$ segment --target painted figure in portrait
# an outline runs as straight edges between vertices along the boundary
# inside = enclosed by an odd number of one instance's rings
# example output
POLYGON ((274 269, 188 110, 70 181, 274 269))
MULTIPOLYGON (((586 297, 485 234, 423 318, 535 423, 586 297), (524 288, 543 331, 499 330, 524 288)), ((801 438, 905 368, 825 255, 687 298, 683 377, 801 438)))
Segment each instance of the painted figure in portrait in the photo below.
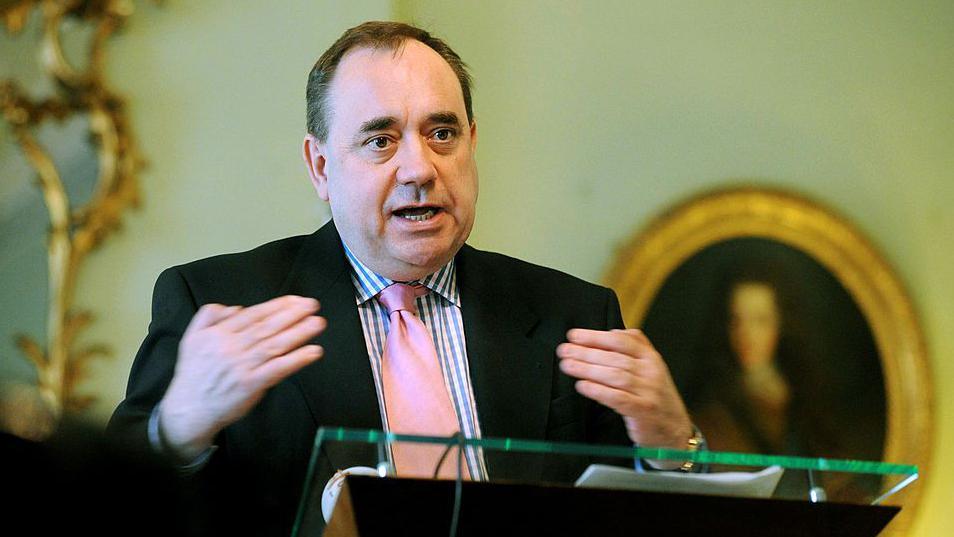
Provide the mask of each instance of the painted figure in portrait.
POLYGON ((668 277, 650 308, 643 327, 667 359, 697 425, 705 431, 711 449, 722 451, 876 460, 882 456, 885 433, 885 393, 880 361, 871 331, 853 299, 829 272, 803 252, 773 240, 754 238, 738 238, 714 244, 692 256, 668 277))

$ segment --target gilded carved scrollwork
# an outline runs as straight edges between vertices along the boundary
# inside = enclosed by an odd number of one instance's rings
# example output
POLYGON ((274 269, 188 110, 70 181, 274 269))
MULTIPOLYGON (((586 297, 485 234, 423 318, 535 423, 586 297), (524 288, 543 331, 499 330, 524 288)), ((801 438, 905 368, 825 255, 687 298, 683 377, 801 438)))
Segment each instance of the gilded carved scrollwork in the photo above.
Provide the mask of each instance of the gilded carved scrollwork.
POLYGON ((9 33, 20 32, 36 9, 42 17, 41 53, 43 72, 55 82, 56 91, 53 97, 34 101, 15 80, 0 82, 0 109, 26 159, 35 171, 49 219, 49 230, 47 239, 49 295, 45 345, 24 333, 16 336, 16 344, 37 369, 38 390, 54 416, 86 408, 95 398, 77 394, 75 389, 91 359, 108 355, 106 344, 96 343, 77 348, 77 337, 93 319, 91 311, 75 308, 73 301, 78 271, 85 257, 119 226, 125 209, 138 205, 137 173, 142 163, 127 120, 124 101, 109 89, 103 77, 104 47, 107 40, 133 11, 132 2, 117 0, 30 0, 0 3, 0 14, 9 33), (75 115, 88 118, 89 136, 76 142, 95 146, 98 174, 91 199, 81 206, 75 206, 64 185, 63 170, 58 169, 48 150, 37 140, 36 129, 50 120, 61 124, 75 115), (66 21, 92 26, 92 36, 85 51, 87 64, 83 69, 71 64, 64 52, 61 34, 66 21))

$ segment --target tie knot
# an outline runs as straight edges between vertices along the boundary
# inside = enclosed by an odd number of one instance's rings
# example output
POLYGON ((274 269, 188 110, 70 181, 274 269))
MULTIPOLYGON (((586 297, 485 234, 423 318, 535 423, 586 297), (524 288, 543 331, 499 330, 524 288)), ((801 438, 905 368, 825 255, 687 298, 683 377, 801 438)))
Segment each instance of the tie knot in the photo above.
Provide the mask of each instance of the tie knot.
POLYGON ((426 294, 430 291, 425 286, 418 284, 411 284, 395 283, 382 290, 377 296, 378 301, 388 310, 389 315, 397 311, 405 310, 417 316, 416 298, 426 294))

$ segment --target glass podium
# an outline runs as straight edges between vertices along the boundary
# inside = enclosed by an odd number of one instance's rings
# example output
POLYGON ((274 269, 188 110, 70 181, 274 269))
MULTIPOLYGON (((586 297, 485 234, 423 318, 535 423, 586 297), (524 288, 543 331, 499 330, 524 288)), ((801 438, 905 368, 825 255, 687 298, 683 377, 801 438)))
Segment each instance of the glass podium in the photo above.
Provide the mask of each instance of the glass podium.
POLYGON ((766 530, 765 524, 786 524, 790 535, 811 534, 828 527, 837 535, 875 535, 899 510, 891 501, 919 478, 917 466, 882 462, 752 454, 488 438, 477 439, 410 436, 367 430, 320 428, 316 435, 293 530, 293 537, 321 536, 327 524, 350 518, 351 530, 334 535, 374 535, 374 531, 358 532, 356 518, 364 517, 380 524, 410 524, 429 516, 440 519, 441 534, 455 535, 459 528, 476 524, 484 530, 462 529, 460 536, 492 531, 488 521, 497 516, 510 520, 507 524, 524 524, 525 535, 543 532, 529 524, 566 520, 562 528, 603 521, 611 529, 606 517, 636 517, 640 524, 670 520, 688 530, 697 522, 700 529, 713 527, 707 516, 739 535, 746 534, 745 526, 763 524, 753 534, 766 530), (392 462, 394 450, 427 452, 440 479, 403 476, 392 462), (385 512, 397 503, 421 512, 402 521, 385 512), (801 524, 816 525, 800 533, 801 524), (665 471, 658 467, 693 469, 665 471), (528 520, 513 522, 525 513, 528 520), (580 510, 568 506, 590 505, 580 510), (365 506, 351 505, 360 500, 365 506))

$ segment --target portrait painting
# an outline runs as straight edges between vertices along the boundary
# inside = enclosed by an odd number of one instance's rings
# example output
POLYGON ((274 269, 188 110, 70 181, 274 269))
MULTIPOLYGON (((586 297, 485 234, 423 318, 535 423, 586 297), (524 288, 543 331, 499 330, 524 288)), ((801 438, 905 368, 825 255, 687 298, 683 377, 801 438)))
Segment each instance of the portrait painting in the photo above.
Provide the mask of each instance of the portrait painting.
POLYGON ((804 253, 779 242, 762 238, 735 238, 709 245, 683 263, 667 278, 647 312, 642 328, 665 358, 696 425, 706 432, 709 448, 719 451, 873 460, 882 459, 886 426, 884 380, 880 358, 870 329, 853 299, 833 275, 804 253))
MULTIPOLYGON (((607 278, 609 286, 618 292, 626 326, 642 329, 664 357, 695 424, 704 432, 710 450, 727 452, 906 463, 923 466, 929 458, 931 439, 931 392, 923 340, 913 307, 898 277, 869 240, 836 212, 797 194, 758 187, 739 187, 705 193, 668 210, 635 235, 620 252, 607 278)), ((851 484, 866 490, 844 490, 844 494, 876 496, 883 483, 874 479, 851 484)), ((900 500, 909 506, 918 493, 913 491, 900 500)))

